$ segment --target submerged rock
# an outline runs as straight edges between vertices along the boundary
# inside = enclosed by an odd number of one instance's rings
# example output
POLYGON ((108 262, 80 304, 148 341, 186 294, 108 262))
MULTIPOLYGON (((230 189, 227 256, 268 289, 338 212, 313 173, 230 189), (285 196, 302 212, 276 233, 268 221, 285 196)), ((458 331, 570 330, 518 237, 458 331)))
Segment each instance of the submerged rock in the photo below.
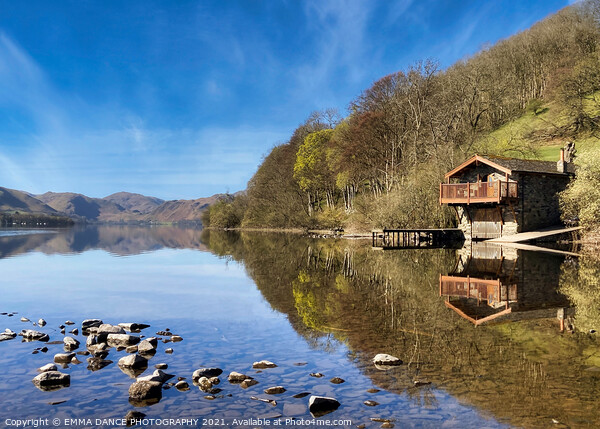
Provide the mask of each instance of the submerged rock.
MULTIPOLYGON (((107 344, 112 347, 125 347, 137 344, 140 342, 140 337, 127 334, 110 333, 107 337, 107 344)), ((139 346, 138 349, 139 351, 139 346)))
POLYGON ((82 331, 85 331, 90 329, 91 328, 96 328, 102 325, 103 321, 99 319, 87 319, 82 322, 82 331))
POLYGON ((158 369, 156 369, 152 374, 147 376, 141 377, 138 378, 138 381, 154 381, 162 383, 160 384, 164 383, 174 377, 174 375, 168 374, 158 369))
POLYGON ((252 378, 240 373, 234 371, 230 373, 228 377, 228 381, 231 383, 240 383, 247 379, 248 378, 252 378))
POLYGON ((104 358, 100 357, 93 357, 87 359, 88 364, 87 369, 93 372, 98 371, 113 363, 113 361, 109 360, 105 360, 104 358))
POLYGON ((22 322, 30 322, 30 319, 29 319, 25 317, 21 317, 20 320, 22 322))
POLYGON ((44 372, 53 371, 57 371, 57 366, 54 364, 50 363, 48 364, 43 366, 39 368, 38 367, 38 372, 44 372))
POLYGON ((262 360, 258 362, 254 362, 252 366, 255 369, 262 369, 273 368, 277 367, 277 365, 267 360, 262 360))
POLYGON ((42 318, 40 318, 37 323, 38 325, 42 327, 46 325, 48 323, 42 318))
POLYGON ((373 406, 381 405, 377 402, 372 400, 366 400, 365 402, 364 400, 364 404, 368 406, 375 407, 373 406))
POLYGON ((252 378, 246 378, 240 385, 240 387, 246 389, 259 383, 258 381, 252 378))
POLYGON ((80 342, 74 338, 70 337, 65 337, 63 340, 65 350, 68 351, 74 350, 78 348, 80 344, 80 342))
POLYGON ((327 397, 315 396, 311 396, 309 400, 309 410, 314 417, 319 417, 334 411, 339 408, 340 404, 335 398, 327 397))
POLYGON ((387 354, 382 354, 377 354, 372 360, 375 365, 379 365, 386 366, 384 365, 394 366, 403 364, 402 360, 394 356, 387 354))
POLYGON ((213 377, 217 377, 223 373, 222 369, 218 368, 201 368, 194 371, 194 372, 192 376, 193 380, 197 380, 201 377, 206 377, 208 378, 213 377))
POLYGON ((132 332, 139 332, 144 329, 150 327, 150 325, 141 323, 119 323, 118 325, 127 331, 132 332))
POLYGON ((324 374, 318 372, 316 373, 310 373, 309 375, 316 378, 320 378, 324 376, 324 374))
POLYGON ((38 331, 32 330, 26 329, 28 330, 22 330, 18 335, 23 337, 26 341, 39 341, 46 342, 49 340, 49 336, 46 334, 38 331))
POLYGON ((345 382, 345 380, 341 378, 337 377, 333 377, 335 378, 330 379, 330 382, 334 384, 341 384, 345 382))
POLYGON ((202 391, 208 392, 213 386, 212 382, 206 377, 202 376, 204 377, 200 377, 197 381, 197 383, 199 387, 202 391))
POLYGON ((140 369, 141 368, 147 369, 148 365, 148 361, 139 355, 137 354, 131 354, 121 358, 118 362, 119 367, 140 369))
POLYGON ((74 353, 59 353, 54 356, 54 362, 57 363, 68 363, 77 355, 74 353))
POLYGON ((106 344, 98 344, 100 345, 89 346, 88 348, 88 352, 94 357, 104 358, 108 356, 109 352, 108 347, 106 344))
POLYGON ((175 388, 180 391, 185 391, 190 389, 189 386, 189 384, 185 381, 181 380, 175 384, 175 388))
POLYGON ((145 418, 146 414, 136 411, 130 411, 126 414, 125 418, 126 422, 126 426, 129 427, 135 425, 137 421, 139 421, 145 418))
POLYGON ((155 365, 156 370, 157 369, 159 369, 163 370, 168 368, 168 365, 165 363, 159 363, 155 365))
POLYGON ((125 334, 125 331, 121 326, 108 324, 101 324, 98 328, 96 332, 97 335, 104 334, 125 334))
POLYGON ((128 391, 129 395, 129 402, 135 406, 146 406, 159 402, 162 397, 162 383, 155 381, 138 380, 131 385, 128 391))
POLYGON ((151 353, 156 351, 157 346, 158 342, 156 338, 152 337, 145 339, 138 344, 138 353, 151 353))
POLYGON ((0 333, 0 342, 8 340, 13 339, 15 338, 17 334, 9 329, 4 329, 6 330, 2 333, 0 333))
POLYGON ((54 390, 55 388, 68 387, 70 384, 70 375, 62 373, 58 371, 46 371, 36 376, 32 381, 36 386, 42 390, 54 390))
POLYGON ((275 387, 270 387, 264 390, 264 393, 273 395, 276 394, 281 394, 285 392, 287 390, 282 386, 273 386, 275 387))

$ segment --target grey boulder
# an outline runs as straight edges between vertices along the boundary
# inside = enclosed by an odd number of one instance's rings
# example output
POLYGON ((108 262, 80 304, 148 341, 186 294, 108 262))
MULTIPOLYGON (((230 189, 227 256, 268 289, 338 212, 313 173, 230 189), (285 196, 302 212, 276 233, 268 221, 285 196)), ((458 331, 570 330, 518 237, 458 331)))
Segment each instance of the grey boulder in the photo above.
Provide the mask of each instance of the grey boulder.
POLYGON ((62 373, 58 371, 46 371, 36 376, 32 381, 37 387, 43 390, 47 390, 44 388, 61 387, 66 387, 70 385, 70 375, 62 373))
POLYGON ((28 330, 22 330, 18 335, 23 337, 25 340, 30 341, 39 341, 46 342, 49 340, 49 336, 46 334, 38 331, 32 330, 26 329, 28 330))

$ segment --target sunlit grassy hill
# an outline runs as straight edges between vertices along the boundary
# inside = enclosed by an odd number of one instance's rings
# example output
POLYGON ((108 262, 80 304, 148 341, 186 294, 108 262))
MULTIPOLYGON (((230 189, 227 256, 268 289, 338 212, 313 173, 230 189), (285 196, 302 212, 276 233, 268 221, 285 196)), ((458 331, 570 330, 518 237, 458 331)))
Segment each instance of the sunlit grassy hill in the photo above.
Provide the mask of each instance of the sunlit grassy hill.
MULTIPOLYGON (((560 100, 552 100, 552 101, 536 103, 527 109, 522 115, 485 135, 481 136, 475 145, 476 151, 485 154, 494 154, 519 158, 555 161, 559 159, 560 149, 569 141, 574 142, 578 151, 599 144, 600 140, 596 134, 588 130, 577 130, 567 105, 560 100)), ((583 110, 586 115, 591 118, 600 117, 600 93, 594 93, 585 100, 583 110)))

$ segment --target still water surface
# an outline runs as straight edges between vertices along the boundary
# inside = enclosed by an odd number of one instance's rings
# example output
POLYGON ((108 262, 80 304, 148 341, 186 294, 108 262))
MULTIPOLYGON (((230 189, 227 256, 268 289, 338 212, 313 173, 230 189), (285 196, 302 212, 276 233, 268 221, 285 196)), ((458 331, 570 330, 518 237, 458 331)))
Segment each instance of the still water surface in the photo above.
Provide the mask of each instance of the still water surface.
MULTIPOLYGON (((342 406, 319 420, 349 419, 345 427, 381 427, 370 418, 392 419, 396 427, 599 427, 600 353, 596 336, 560 331, 556 309, 563 308, 569 329, 578 317, 563 282, 572 278, 578 263, 559 256, 483 248, 385 252, 374 251, 365 243, 341 240, 316 240, 293 235, 263 234, 230 234, 169 227, 147 228, 105 226, 30 234, 0 233, 0 312, 18 312, 15 316, 0 315, 0 330, 38 329, 50 335, 50 341, 62 341, 59 325, 70 319, 80 326, 83 319, 98 318, 107 323, 140 322, 152 325, 141 333, 147 337, 166 329, 183 337, 183 342, 160 344, 144 375, 153 372, 155 363, 168 363, 167 373, 189 380, 191 391, 165 390, 159 404, 137 408, 128 402, 128 389, 133 380, 115 364, 126 352, 112 349, 106 359, 113 362, 96 372, 87 367, 86 356, 78 356, 82 363, 60 370, 71 375, 70 387, 46 393, 30 383, 38 367, 51 362, 55 353, 63 352, 62 344, 48 344, 48 352, 31 353, 45 344, 17 339, 0 342, 0 426, 7 426, 7 418, 92 419, 92 426, 115 427, 96 423, 96 419, 123 418, 131 409, 144 413, 147 418, 196 418, 215 418, 233 426, 234 419, 265 418, 284 423, 287 417, 305 423, 313 419, 308 409, 308 397, 294 398, 299 393, 336 397, 342 406), (218 367, 225 370, 214 399, 192 385, 191 374, 200 367, 218 367), (386 371, 375 368, 370 358, 381 352, 399 356, 406 364, 386 371), (260 383, 245 390, 227 382, 227 374, 234 370, 254 377, 260 383), (277 363, 277 368, 254 371, 251 363, 264 359, 277 363), (288 389, 281 395, 266 395, 263 389, 280 385, 288 389), (23 316, 34 322, 43 317, 48 323, 43 329, 19 320, 23 316), (253 400, 251 396, 275 400, 277 405, 253 400), (329 382, 334 376, 346 380, 341 385, 329 382), (377 406, 366 406, 363 401, 376 401, 377 406), (310 373, 324 373, 320 379, 310 373)), ((85 350, 85 336, 75 336, 85 350)))

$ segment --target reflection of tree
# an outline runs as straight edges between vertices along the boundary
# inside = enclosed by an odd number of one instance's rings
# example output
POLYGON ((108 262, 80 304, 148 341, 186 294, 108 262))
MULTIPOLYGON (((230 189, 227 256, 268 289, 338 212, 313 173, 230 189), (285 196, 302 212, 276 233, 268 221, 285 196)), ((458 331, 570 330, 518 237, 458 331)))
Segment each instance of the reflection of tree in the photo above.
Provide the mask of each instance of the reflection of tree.
MULTIPOLYGON (((475 327, 445 307, 439 295, 439 274, 449 272, 455 264, 454 252, 442 249, 419 251, 377 252, 362 244, 345 240, 315 240, 293 235, 240 233, 232 237, 217 231, 204 232, 203 240, 222 255, 243 263, 267 302, 276 310, 286 314, 292 326, 313 347, 330 350, 342 342, 348 347, 350 359, 380 387, 409 396, 417 403, 436 406, 436 388, 441 387, 461 400, 491 412, 514 426, 540 427, 540 415, 577 425, 599 426, 596 372, 580 370, 594 364, 588 357, 598 351, 598 343, 591 338, 559 334, 556 320, 531 320, 475 327), (391 353, 410 363, 392 371, 378 371, 369 360, 378 352, 391 353), (413 387, 413 380, 433 381, 431 386, 413 387)), ((590 268, 588 276, 591 280, 600 274, 590 268)))
POLYGON ((313 280, 309 274, 304 270, 300 270, 298 277, 292 284, 293 294, 297 311, 303 322, 306 326, 317 331, 322 331, 326 320, 327 309, 318 304, 317 298, 313 290, 319 287, 319 283, 313 280))
MULTIPOLYGON (((600 330, 600 262, 597 258, 587 257, 582 257, 577 264, 573 261, 567 261, 562 268, 563 274, 561 278, 561 292, 567 296, 576 308, 574 320, 575 329, 585 332, 592 330, 600 330)), ((600 364, 600 355, 597 360, 600 364)))

